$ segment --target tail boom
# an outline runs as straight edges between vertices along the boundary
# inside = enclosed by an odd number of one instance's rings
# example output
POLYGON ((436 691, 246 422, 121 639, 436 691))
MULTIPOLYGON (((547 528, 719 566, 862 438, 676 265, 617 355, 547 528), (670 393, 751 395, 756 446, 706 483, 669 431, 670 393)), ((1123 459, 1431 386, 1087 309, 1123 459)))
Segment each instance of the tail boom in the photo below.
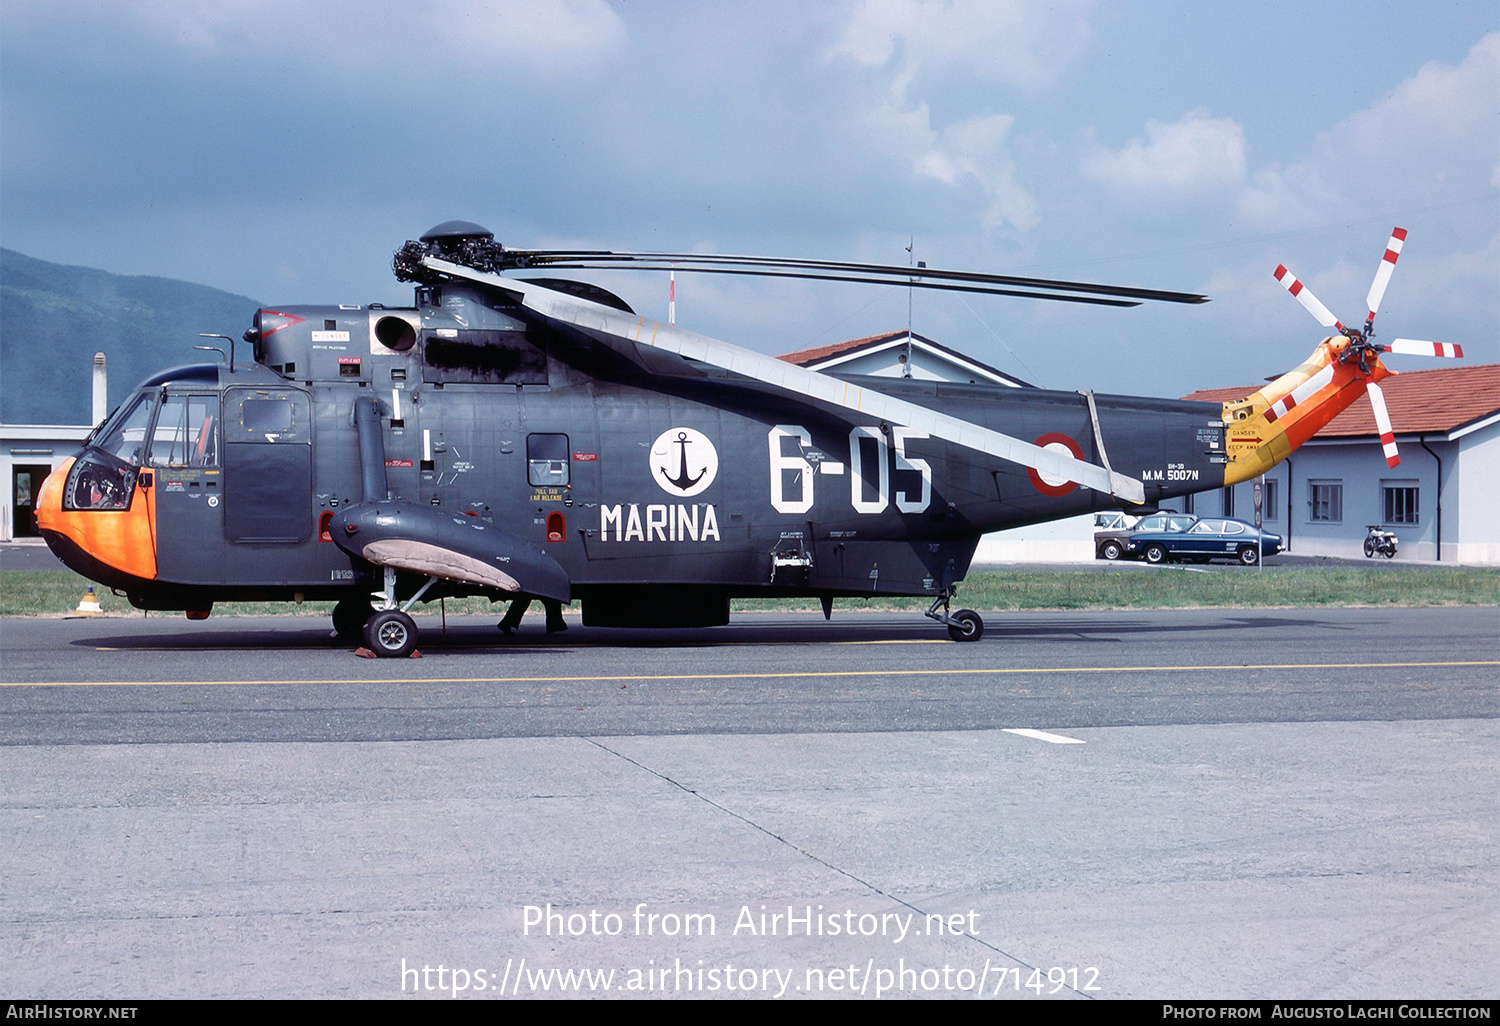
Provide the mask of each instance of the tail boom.
POLYGON ((1226 449, 1225 485, 1230 485, 1257 477, 1282 461, 1365 393, 1368 382, 1378 382, 1393 373, 1372 356, 1366 372, 1357 360, 1340 360, 1351 341, 1342 335, 1324 339, 1308 360, 1245 399, 1223 403, 1226 449))

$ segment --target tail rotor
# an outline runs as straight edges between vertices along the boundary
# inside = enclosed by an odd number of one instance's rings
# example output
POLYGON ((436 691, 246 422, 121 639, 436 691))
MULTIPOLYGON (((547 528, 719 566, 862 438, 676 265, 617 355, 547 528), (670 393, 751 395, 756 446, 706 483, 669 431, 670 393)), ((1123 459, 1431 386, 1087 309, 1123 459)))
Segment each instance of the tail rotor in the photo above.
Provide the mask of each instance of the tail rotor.
POLYGON ((1336 329, 1347 341, 1339 346, 1338 362, 1343 364, 1356 363, 1370 399, 1383 449, 1389 467, 1396 467, 1400 462, 1391 421, 1383 392, 1376 380, 1391 373, 1378 361, 1381 353, 1461 359, 1463 352, 1460 344, 1395 338, 1389 346, 1373 342, 1375 317, 1408 234, 1405 229, 1397 227, 1393 231, 1366 298, 1368 313, 1363 328, 1348 328, 1283 265, 1278 265, 1274 273, 1275 278, 1323 327, 1336 329))
POLYGON ((1367 307, 1369 311, 1364 331, 1368 335, 1373 334, 1373 322, 1393 272, 1396 263, 1407 236, 1407 230, 1397 227, 1393 231, 1367 296, 1367 307))

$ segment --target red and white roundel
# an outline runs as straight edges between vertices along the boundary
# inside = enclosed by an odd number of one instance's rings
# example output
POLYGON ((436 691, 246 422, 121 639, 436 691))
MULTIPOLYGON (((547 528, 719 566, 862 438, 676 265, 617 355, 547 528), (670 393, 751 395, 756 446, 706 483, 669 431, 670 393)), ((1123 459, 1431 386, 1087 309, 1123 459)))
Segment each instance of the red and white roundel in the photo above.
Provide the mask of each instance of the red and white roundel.
MULTIPOLYGON (((1033 468, 1028 468, 1028 477, 1037 490, 1048 496, 1059 497, 1069 493, 1078 487, 1076 482, 1042 473, 1033 468)), ((1067 435, 1055 432, 1049 432, 1036 439, 1034 445, 1082 460, 1083 453, 1078 443, 1067 435)))

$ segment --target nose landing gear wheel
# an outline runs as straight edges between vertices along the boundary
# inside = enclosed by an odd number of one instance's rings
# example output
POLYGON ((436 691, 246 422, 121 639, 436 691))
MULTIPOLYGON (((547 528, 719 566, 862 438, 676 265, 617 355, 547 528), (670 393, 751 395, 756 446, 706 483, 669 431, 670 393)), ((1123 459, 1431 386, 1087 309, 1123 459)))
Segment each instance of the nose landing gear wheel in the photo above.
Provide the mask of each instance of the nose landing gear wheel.
POLYGON ((408 656, 416 649, 418 630, 412 618, 403 612, 394 609, 376 612, 364 625, 364 637, 367 647, 379 657, 390 658, 399 658, 408 656))
POLYGON ((951 639, 955 641, 966 642, 977 641, 982 637, 984 629, 982 618, 975 611, 964 609, 953 615, 953 620, 958 622, 949 624, 947 629, 951 639))

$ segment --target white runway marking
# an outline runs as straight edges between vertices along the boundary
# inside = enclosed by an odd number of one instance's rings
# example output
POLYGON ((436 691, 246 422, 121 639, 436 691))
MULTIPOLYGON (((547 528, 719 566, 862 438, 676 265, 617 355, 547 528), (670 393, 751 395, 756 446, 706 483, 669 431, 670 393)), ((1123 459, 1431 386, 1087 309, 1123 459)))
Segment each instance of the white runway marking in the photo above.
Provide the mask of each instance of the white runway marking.
POLYGON ((1006 728, 1004 732, 1057 744, 1085 744, 1085 741, 1034 729, 1014 729, 1006 728))

